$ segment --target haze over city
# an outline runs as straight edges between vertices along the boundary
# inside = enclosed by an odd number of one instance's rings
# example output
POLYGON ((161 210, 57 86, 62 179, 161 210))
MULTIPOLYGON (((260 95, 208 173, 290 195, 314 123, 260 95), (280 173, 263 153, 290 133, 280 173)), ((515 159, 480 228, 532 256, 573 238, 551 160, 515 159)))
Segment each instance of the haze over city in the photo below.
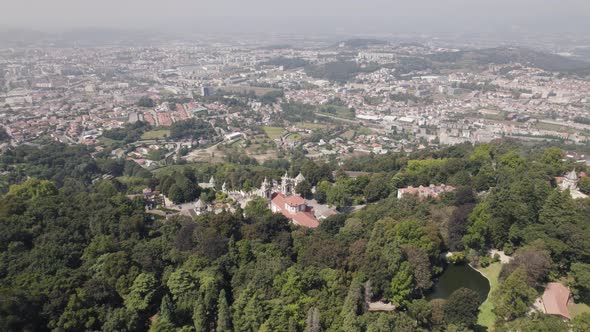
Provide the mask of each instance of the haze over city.
POLYGON ((363 0, 208 0, 106 0, 0 1, 0 192, 0 331, 259 332, 490 332, 523 331, 590 332, 590 0, 363 0))
POLYGON ((19 1, 5 0, 0 15, 0 22, 6 26, 37 29, 43 31, 51 31, 78 28, 127 28, 172 31, 178 29, 197 29, 207 32, 221 31, 226 32, 265 32, 269 30, 279 32, 326 33, 341 32, 352 33, 435 32, 490 32, 496 29, 506 30, 535 29, 544 32, 586 32, 590 30, 590 2, 583 0, 498 0, 494 1, 472 0, 438 0, 396 1, 379 0, 357 1, 352 0, 294 1, 255 0, 249 1, 234 0, 206 1, 174 0, 166 1, 117 0, 94 1, 59 0, 52 1, 28 0, 19 1))

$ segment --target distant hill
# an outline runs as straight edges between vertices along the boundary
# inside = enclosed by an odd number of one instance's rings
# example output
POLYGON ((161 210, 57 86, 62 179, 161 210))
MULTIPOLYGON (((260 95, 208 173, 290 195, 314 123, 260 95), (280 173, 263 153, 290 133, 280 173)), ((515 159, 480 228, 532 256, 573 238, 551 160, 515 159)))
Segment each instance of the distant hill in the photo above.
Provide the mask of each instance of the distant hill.
POLYGON ((66 31, 58 35, 57 37, 64 46, 71 45, 94 47, 92 46, 112 45, 121 44, 119 45, 131 46, 142 45, 147 42, 156 40, 162 37, 162 34, 148 31, 125 29, 92 28, 86 28, 82 29, 77 29, 66 31))
POLYGON ((289 44, 272 44, 270 45, 262 46, 257 49, 264 50, 276 50, 289 49, 293 48, 293 46, 289 44))
POLYGON ((567 58, 559 55, 547 53, 519 47, 499 47, 495 48, 442 53, 430 55, 429 60, 441 63, 453 63, 479 65, 518 63, 535 67, 548 71, 570 74, 577 74, 586 76, 590 74, 590 62, 574 59, 567 58))
POLYGON ((9 47, 18 47, 27 46, 31 44, 35 43, 48 37, 48 35, 39 31, 24 29, 9 28, 5 27, 0 27, 0 46, 9 47))
POLYGON ((93 28, 75 29, 62 32, 54 32, 48 33, 27 29, 19 29, 0 26, 0 46, 5 47, 25 47, 41 43, 49 43, 59 47, 82 46, 86 46, 90 47, 117 44, 128 46, 140 45, 149 42, 163 38, 164 34, 148 31, 113 29, 93 28))
POLYGON ((354 39, 350 39, 342 41, 336 44, 335 46, 341 47, 354 48, 365 48, 369 46, 378 45, 384 45, 388 43, 388 42, 381 40, 375 39, 371 39, 358 38, 354 39))

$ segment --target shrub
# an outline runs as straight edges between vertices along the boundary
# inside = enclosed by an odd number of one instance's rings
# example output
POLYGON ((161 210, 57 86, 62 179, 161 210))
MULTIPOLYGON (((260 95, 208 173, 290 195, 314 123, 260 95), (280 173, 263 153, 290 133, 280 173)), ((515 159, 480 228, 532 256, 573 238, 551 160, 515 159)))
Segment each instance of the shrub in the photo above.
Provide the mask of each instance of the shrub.
POLYGON ((496 252, 493 256, 492 261, 492 263, 495 263, 500 261, 500 255, 497 253, 496 252))
POLYGON ((514 253, 514 249, 512 243, 506 243, 503 249, 505 254, 508 255, 512 255, 514 253))
POLYGON ((465 263, 466 259, 466 256, 464 252, 454 252, 453 255, 448 257, 448 261, 453 264, 460 264, 465 263))
POLYGON ((490 264, 490 260, 491 260, 489 256, 483 256, 485 257, 481 257, 479 261, 480 265, 480 266, 484 268, 489 266, 490 264))

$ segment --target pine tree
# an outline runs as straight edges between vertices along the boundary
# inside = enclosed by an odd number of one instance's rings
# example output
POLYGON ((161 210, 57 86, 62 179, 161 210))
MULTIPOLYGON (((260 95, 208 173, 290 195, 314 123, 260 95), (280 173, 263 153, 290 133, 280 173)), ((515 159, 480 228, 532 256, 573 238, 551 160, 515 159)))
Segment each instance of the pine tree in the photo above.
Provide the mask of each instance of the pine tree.
POLYGON ((288 321, 288 332, 297 332, 297 322, 295 318, 296 317, 290 317, 288 321))
POLYGON ((523 315, 528 311, 536 295, 536 291, 526 283, 526 274, 523 268, 517 268, 494 293, 492 296, 495 306, 495 313, 501 318, 507 320, 513 319, 523 315))
POLYGON ((138 311, 146 310, 149 307, 154 296, 157 288, 157 281, 154 275, 149 273, 142 273, 136 277, 131 288, 130 293, 126 296, 125 300, 125 304, 128 309, 138 311))
POLYGON ((227 301, 226 296, 225 290, 221 289, 219 296, 218 304, 217 321, 217 327, 216 332, 222 332, 231 331, 231 320, 230 313, 227 301))
POLYGON ((349 288, 347 296, 344 301, 341 313, 341 317, 346 317, 350 312, 355 316, 359 314, 359 310, 360 304, 362 298, 361 289, 361 284, 357 279, 353 279, 349 288))
POLYGON ((163 298, 160 306, 159 319, 168 321, 170 322, 174 322, 174 305, 169 295, 167 293, 163 298))
POLYGON ((412 293, 414 289, 414 282, 410 264, 408 262, 404 262, 400 265, 400 269, 392 280, 391 280, 389 292, 390 292, 390 298, 396 305, 401 306, 406 306, 412 293))
POLYGON ((445 322, 453 324, 461 324, 468 327, 474 326, 476 324, 479 311, 479 307, 481 304, 478 294, 473 290, 466 288, 460 288, 452 293, 445 305, 445 322))
POLYGON ((575 223, 576 219, 576 210, 574 202, 569 193, 569 191, 562 192, 555 189, 547 198, 540 212, 539 219, 544 224, 558 227, 567 223, 575 223))
POLYGON ((203 332, 207 331, 207 321, 205 307, 201 299, 199 299, 195 305, 193 313, 193 323, 196 331, 199 332, 203 332))
POLYGON ((242 291, 232 306, 233 312, 232 319, 233 317, 233 327, 235 331, 258 331, 264 322, 267 314, 263 299, 257 291, 252 286, 248 286, 244 291, 242 291))

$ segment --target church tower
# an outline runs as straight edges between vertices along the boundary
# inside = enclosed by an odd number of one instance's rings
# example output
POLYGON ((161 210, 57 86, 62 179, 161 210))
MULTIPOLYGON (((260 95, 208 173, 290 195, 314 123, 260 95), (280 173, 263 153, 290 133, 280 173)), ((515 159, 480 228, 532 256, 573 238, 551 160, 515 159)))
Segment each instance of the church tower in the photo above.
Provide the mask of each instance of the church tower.
POLYGON ((295 191, 296 186, 305 180, 305 177, 301 174, 303 173, 300 173, 296 176, 298 177, 295 177, 293 185, 293 191, 295 191))
POLYGON ((287 170, 282 178, 281 183, 281 193, 286 196, 288 196, 290 195, 292 190, 291 191, 292 182, 288 175, 287 170))
POLYGON ((272 198, 272 187, 266 177, 265 176, 263 183, 262 181, 261 189, 261 193, 263 197, 269 200, 272 198))
POLYGON ((571 191, 577 191, 578 189, 578 182, 579 180, 576 172, 575 169, 566 175, 563 181, 560 185, 560 189, 563 190, 569 189, 571 191))

